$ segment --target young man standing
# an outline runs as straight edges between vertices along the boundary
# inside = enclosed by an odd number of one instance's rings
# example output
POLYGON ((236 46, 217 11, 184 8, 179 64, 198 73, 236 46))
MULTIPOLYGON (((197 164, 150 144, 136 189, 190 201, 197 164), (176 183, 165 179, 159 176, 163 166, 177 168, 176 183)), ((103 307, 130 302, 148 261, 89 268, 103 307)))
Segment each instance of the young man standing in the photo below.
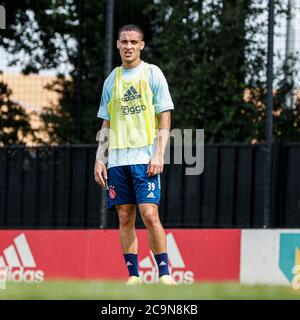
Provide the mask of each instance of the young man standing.
POLYGON ((168 140, 171 123, 171 112, 174 108, 166 80, 161 70, 157 66, 143 62, 139 56, 145 45, 143 38, 143 32, 137 25, 125 25, 119 31, 117 45, 123 65, 114 69, 104 83, 100 107, 98 117, 104 119, 100 134, 100 139, 95 164, 94 173, 96 182, 103 188, 107 188, 106 202, 108 208, 115 206, 118 214, 121 245, 129 275, 127 284, 132 285, 141 283, 138 270, 138 242, 135 229, 136 211, 136 205, 138 205, 142 219, 147 229, 150 247, 156 260, 159 272, 159 282, 168 285, 177 284, 169 274, 165 232, 159 219, 158 208, 160 197, 160 174, 162 173, 164 164, 163 159, 165 148, 168 140), (106 169, 105 156, 108 149, 108 164, 106 169), (109 131, 109 139, 105 132, 109 131))

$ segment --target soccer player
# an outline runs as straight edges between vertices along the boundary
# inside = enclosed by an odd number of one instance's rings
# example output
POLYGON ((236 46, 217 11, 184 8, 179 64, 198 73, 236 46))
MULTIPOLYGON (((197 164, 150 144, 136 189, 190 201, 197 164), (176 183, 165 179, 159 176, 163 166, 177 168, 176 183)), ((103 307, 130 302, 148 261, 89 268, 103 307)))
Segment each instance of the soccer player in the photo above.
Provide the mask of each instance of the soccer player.
POLYGON ((156 66, 142 61, 140 56, 145 44, 141 28, 135 25, 124 25, 119 31, 117 45, 122 61, 122 66, 115 68, 104 82, 103 89, 98 117, 104 119, 101 130, 94 170, 95 180, 103 188, 107 188, 106 203, 108 208, 115 206, 118 214, 121 245, 129 275, 127 285, 135 285, 141 283, 138 270, 138 241, 135 228, 136 214, 136 205, 138 205, 142 219, 147 229, 150 247, 156 260, 159 272, 159 282, 168 285, 176 284, 169 272, 165 233, 159 217, 158 206, 160 199, 160 175, 164 167, 163 157, 169 134, 171 122, 171 111, 174 107, 168 88, 167 82, 161 70, 156 66), (107 169, 105 162, 107 149, 108 151, 108 158, 107 169))

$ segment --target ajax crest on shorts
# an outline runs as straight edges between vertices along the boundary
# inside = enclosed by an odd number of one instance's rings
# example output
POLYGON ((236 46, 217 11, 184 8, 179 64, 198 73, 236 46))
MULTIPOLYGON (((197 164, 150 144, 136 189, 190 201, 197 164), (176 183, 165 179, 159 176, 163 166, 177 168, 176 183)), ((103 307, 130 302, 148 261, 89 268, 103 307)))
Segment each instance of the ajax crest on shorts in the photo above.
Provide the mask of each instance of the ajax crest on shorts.
POLYGON ((114 186, 109 186, 109 192, 108 190, 109 196, 112 200, 116 198, 116 192, 114 186))

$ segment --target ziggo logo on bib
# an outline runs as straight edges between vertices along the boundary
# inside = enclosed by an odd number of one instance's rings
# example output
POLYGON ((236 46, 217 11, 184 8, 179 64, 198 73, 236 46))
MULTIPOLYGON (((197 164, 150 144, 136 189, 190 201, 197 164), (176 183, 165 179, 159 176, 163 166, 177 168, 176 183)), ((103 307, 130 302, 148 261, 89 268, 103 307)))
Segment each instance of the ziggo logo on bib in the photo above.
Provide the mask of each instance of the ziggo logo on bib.
POLYGON ((130 106, 132 107, 126 106, 121 106, 122 110, 124 115, 135 114, 135 113, 139 113, 146 110, 146 106, 144 105, 140 105, 142 106, 130 106))

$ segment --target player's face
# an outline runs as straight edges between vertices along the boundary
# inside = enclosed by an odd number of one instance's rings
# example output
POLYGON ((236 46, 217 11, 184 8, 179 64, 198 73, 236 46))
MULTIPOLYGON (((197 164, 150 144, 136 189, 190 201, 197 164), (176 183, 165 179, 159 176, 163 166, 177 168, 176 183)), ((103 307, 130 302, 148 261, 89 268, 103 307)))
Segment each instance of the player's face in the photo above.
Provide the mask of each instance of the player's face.
POLYGON ((141 50, 143 50, 144 46, 144 41, 142 41, 141 35, 139 32, 135 31, 125 31, 121 32, 119 40, 117 42, 117 47, 119 50, 122 61, 124 67, 133 67, 137 66, 140 62, 140 58, 141 50))

